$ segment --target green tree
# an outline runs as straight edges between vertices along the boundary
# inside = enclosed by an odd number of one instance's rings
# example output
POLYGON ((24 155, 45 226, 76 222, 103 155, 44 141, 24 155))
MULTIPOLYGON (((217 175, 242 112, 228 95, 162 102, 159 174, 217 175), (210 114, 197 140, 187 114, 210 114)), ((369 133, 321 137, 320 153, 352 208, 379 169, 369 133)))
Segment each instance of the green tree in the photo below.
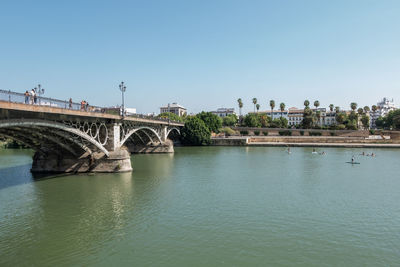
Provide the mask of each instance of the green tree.
POLYGON ((285 109, 285 103, 281 102, 283 103, 280 103, 280 106, 281 116, 282 118, 282 114, 285 109))
POLYGON ((322 111, 318 110, 316 112, 317 123, 320 124, 321 112, 322 111))
POLYGON ((225 126, 235 126, 238 121, 238 119, 236 115, 234 114, 229 114, 229 115, 224 117, 223 120, 222 124, 225 126))
POLYGON ((370 110, 369 106, 364 106, 364 113, 366 113, 367 114, 370 110))
POLYGON ((400 128, 400 109, 394 111, 390 111, 385 117, 379 117, 376 121, 376 126, 380 128, 392 129, 399 130, 400 128))
POLYGON ((400 129, 400 114, 396 115, 393 117, 393 122, 392 126, 393 124, 393 129, 398 130, 400 129))
POLYGON ((334 108, 334 105, 332 104, 329 105, 330 112, 333 112, 334 108))
POLYGON ((159 118, 170 119, 172 121, 184 122, 184 118, 179 116, 176 114, 169 112, 165 112, 158 115, 159 118))
POLYGON ((385 122, 384 118, 380 116, 381 117, 379 117, 375 120, 375 124, 377 128, 385 128, 385 122))
POLYGON ((301 123, 301 127, 307 129, 312 128, 315 124, 317 119, 315 115, 311 109, 307 106, 304 109, 303 115, 303 119, 301 123))
POLYGON ((241 98, 240 98, 236 101, 238 102, 239 110, 239 116, 243 115, 242 114, 241 112, 243 107, 243 103, 241 98))
POLYGON ((357 109, 357 103, 353 102, 350 104, 351 109, 354 111, 357 109))
POLYGON ((253 98, 252 100, 254 107, 254 113, 255 111, 255 106, 257 103, 257 98, 253 98))
POLYGON ((337 113, 336 114, 336 120, 338 124, 344 124, 344 123, 347 119, 347 115, 343 112, 339 112, 337 113))
POLYGON ((376 105, 372 105, 371 110, 375 113, 377 110, 377 106, 376 105))
POLYGON ((315 102, 314 100, 314 105, 317 110, 320 105, 320 103, 317 99, 315 102))
POLYGON ((305 100, 304 103, 305 108, 308 108, 310 104, 309 100, 305 100))
POLYGON ((364 129, 368 129, 369 127, 370 120, 369 116, 368 116, 365 114, 364 114, 361 119, 362 124, 364 128, 364 129))
POLYGON ((355 111, 351 111, 349 115, 348 116, 348 120, 353 121, 357 121, 358 119, 358 115, 355 111))
POLYGON ((348 120, 345 122, 346 126, 346 128, 352 130, 356 130, 358 127, 358 115, 353 109, 348 116, 348 120))
POLYGON ((181 131, 181 135, 183 144, 190 145, 194 145, 198 146, 203 145, 209 145, 211 141, 211 132, 202 120, 195 116, 196 117, 189 117, 186 121, 184 126, 181 131))
POLYGON ((340 108, 341 107, 337 106, 335 108, 335 113, 339 113, 340 112, 340 108))
POLYGON ((357 109, 357 111, 359 115, 363 115, 364 112, 363 107, 362 109, 361 107, 357 109))
POLYGON ((200 113, 195 116, 202 120, 211 132, 218 133, 220 128, 222 127, 222 119, 218 116, 210 112, 204 112, 204 111, 200 113))
POLYGON ((288 127, 288 123, 287 119, 283 117, 278 117, 280 118, 277 118, 273 120, 272 121, 270 125, 271 128, 286 128, 288 127))
POLYGON ((257 115, 259 114, 251 113, 253 114, 248 114, 245 116, 243 121, 244 121, 245 126, 250 127, 261 127, 262 125, 260 120, 260 116, 257 115))
POLYGON ((271 113, 271 117, 273 121, 273 111, 275 107, 275 101, 274 100, 270 100, 271 113))
POLYGON ((257 112, 258 112, 260 108, 260 104, 256 104, 256 106, 257 112))

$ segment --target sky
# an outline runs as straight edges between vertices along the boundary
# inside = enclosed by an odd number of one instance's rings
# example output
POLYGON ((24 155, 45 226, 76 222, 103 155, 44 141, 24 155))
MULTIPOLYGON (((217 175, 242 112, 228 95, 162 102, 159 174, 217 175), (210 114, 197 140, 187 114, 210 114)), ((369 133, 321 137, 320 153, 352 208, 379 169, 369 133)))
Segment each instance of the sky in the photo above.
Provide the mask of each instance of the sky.
POLYGON ((125 98, 126 106, 136 108, 139 113, 159 112, 159 107, 175 101, 186 107, 189 113, 214 110, 221 107, 237 107, 237 99, 242 98, 245 112, 253 110, 252 97, 257 98, 262 110, 269 108, 269 100, 273 99, 278 104, 283 101, 287 107, 303 107, 304 100, 319 100, 322 108, 332 104, 348 109, 350 102, 356 102, 361 106, 374 104, 383 97, 394 98, 397 107, 400 99, 400 0, 334 0, 274 0, 205 0, 77 1, 37 1, 0 0, 0 89, 23 92, 34 87, 39 83, 46 89, 45 96, 61 99, 86 100, 92 105, 103 106, 119 105, 121 101, 120 82, 124 81, 127 87, 125 98))

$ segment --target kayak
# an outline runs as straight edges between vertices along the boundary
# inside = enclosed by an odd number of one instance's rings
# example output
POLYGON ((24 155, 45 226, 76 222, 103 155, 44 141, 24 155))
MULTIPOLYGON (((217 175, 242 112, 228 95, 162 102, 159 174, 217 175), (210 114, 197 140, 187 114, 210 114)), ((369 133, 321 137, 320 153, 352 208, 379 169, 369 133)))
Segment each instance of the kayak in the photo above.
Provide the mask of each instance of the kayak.
POLYGON ((345 163, 354 164, 361 164, 358 162, 347 162, 345 163))

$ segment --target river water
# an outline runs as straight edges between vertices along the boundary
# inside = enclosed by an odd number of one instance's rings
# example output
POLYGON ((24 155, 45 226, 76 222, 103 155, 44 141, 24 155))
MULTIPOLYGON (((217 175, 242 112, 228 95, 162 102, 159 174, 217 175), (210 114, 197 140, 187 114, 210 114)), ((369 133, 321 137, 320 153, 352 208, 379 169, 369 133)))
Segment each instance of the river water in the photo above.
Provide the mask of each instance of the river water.
POLYGON ((42 266, 224 266, 400 266, 400 150, 375 149, 376 158, 358 156, 362 149, 326 148, 327 155, 314 155, 311 148, 292 148, 292 154, 286 154, 284 148, 252 147, 176 147, 176 154, 132 155, 133 173, 117 174, 76 175, 33 178, 29 171, 32 153, 28 150, 0 150, 0 266, 33 265, 42 266), (345 164, 354 154, 361 165, 345 164))

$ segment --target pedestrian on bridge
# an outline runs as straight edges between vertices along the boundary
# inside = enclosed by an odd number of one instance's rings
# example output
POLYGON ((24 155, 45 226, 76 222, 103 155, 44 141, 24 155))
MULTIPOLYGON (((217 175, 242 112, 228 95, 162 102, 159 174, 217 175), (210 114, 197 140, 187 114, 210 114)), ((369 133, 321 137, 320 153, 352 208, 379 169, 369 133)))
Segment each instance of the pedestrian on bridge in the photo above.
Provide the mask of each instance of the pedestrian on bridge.
POLYGON ((85 108, 85 105, 86 103, 83 99, 81 102, 81 110, 82 112, 85 108))
POLYGON ((38 95, 35 90, 34 99, 34 104, 37 104, 37 95, 38 95))
POLYGON ((73 101, 72 103, 72 98, 70 98, 69 101, 69 109, 72 109, 72 105, 73 101))
POLYGON ((24 92, 25 100, 25 104, 29 104, 29 97, 30 95, 27 89, 25 93, 24 92))
POLYGON ((30 92, 30 104, 34 104, 34 100, 36 93, 34 89, 33 88, 30 92))

